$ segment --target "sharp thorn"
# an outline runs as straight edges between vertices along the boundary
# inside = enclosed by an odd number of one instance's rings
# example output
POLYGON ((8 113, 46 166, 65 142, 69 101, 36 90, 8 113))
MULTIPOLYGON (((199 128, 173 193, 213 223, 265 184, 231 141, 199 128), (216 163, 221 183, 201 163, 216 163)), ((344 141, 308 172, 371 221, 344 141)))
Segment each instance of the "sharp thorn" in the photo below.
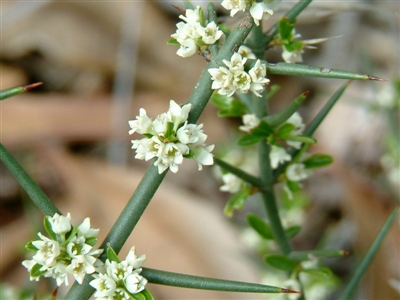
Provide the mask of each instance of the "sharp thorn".
POLYGON ((28 91, 37 87, 43 84, 43 82, 39 82, 35 83, 26 85, 23 86, 24 91, 28 91))

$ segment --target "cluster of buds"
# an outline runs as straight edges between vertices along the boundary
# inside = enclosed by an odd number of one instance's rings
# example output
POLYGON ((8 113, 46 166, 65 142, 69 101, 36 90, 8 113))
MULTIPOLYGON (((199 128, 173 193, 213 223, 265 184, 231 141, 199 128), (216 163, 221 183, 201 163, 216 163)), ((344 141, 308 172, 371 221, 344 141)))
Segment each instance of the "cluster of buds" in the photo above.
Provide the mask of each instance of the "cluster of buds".
POLYGON ((228 68, 225 67, 213 68, 208 69, 213 81, 212 85, 212 89, 218 90, 218 94, 231 96, 235 93, 247 93, 250 89, 256 96, 261 97, 261 93, 264 89, 264 85, 270 81, 266 77, 266 68, 264 64, 261 64, 260 60, 257 60, 254 66, 246 73, 244 66, 248 58, 242 56, 238 53, 234 53, 232 56, 230 61, 224 60, 222 61, 228 68))
POLYGON ((102 263, 96 258, 104 251, 100 249, 93 249, 93 245, 97 242, 97 236, 100 229, 95 229, 90 226, 90 219, 86 218, 79 226, 72 227, 71 222, 71 217, 69 213, 65 216, 56 213, 53 217, 46 216, 44 224, 49 237, 45 236, 39 232, 40 240, 31 241, 26 245, 27 249, 36 252, 32 259, 21 262, 30 271, 30 279, 38 281, 41 276, 55 278, 58 286, 64 283, 69 285, 68 276, 71 275, 81 284, 85 275, 94 273, 97 266, 102 263))
POLYGON ((213 165, 213 156, 211 153, 215 145, 206 146, 205 143, 207 136, 202 130, 203 125, 188 124, 187 120, 189 112, 191 109, 191 104, 180 106, 172 99, 168 111, 158 116, 153 120, 147 116, 146 112, 142 107, 140 110, 140 115, 134 120, 129 121, 130 130, 128 134, 132 134, 136 132, 145 136, 142 140, 132 140, 132 148, 137 150, 135 158, 148 161, 153 158, 157 158, 154 163, 158 168, 160 174, 169 168, 174 173, 178 172, 179 165, 183 163, 183 158, 192 158, 196 160, 198 164, 198 169, 201 170, 203 165, 213 165))
POLYGON ((270 0, 266 1, 250 0, 224 0, 221 4, 225 9, 230 10, 230 16, 233 17, 237 12, 241 11, 245 11, 249 5, 249 12, 253 18, 257 27, 262 19, 268 19, 273 13, 275 9, 276 11, 277 6, 282 0, 270 0))
POLYGON ((187 8, 185 15, 180 15, 180 19, 186 21, 177 23, 177 31, 170 36, 179 43, 180 47, 177 52, 177 55, 184 57, 190 57, 199 51, 204 52, 209 45, 213 44, 220 39, 223 34, 214 21, 206 24, 202 10, 200 6, 193 10, 187 8))
POLYGON ((142 270, 141 267, 147 256, 143 255, 137 256, 135 253, 135 247, 132 247, 127 255, 125 260, 120 261, 114 251, 110 248, 108 248, 107 255, 109 257, 106 261, 104 266, 100 272, 93 275, 96 278, 89 283, 96 291, 93 297, 100 299, 136 299, 133 295, 143 291, 147 282, 147 280, 142 276, 140 274, 142 270))

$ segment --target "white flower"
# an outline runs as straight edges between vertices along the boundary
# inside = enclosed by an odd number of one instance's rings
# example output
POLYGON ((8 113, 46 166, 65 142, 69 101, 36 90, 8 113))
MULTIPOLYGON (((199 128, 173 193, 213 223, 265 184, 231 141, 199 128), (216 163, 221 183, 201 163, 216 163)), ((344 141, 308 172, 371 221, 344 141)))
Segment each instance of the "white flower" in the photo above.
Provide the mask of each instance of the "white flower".
POLYGON ((254 53, 252 52, 251 48, 248 47, 244 45, 241 45, 238 50, 238 53, 243 57, 249 59, 256 59, 256 57, 254 53))
POLYGON ((270 1, 263 1, 259 2, 257 1, 253 1, 253 3, 249 11, 251 15, 254 19, 255 24, 258 26, 260 20, 269 18, 269 16, 273 14, 273 10, 270 8, 270 4, 265 2, 272 2, 270 1), (263 13, 267 13, 267 15, 266 15, 263 13))
POLYGON ((222 180, 224 183, 220 188, 221 192, 222 191, 233 193, 236 193, 240 191, 243 181, 241 179, 234 175, 230 173, 225 173, 227 174, 222 175, 222 180))
POLYGON ((31 261, 27 260, 22 263, 30 272, 35 265, 40 269, 37 277, 30 276, 30 280, 39 280, 40 276, 55 278, 58 286, 62 284, 68 285, 68 275, 72 274, 79 283, 82 283, 84 276, 95 272, 95 263, 98 265, 97 257, 102 253, 103 249, 93 249, 93 245, 97 240, 98 229, 94 229, 90 227, 90 219, 86 218, 79 227, 74 227, 71 231, 70 235, 67 240, 63 237, 69 226, 71 218, 70 213, 65 217, 56 214, 52 217, 45 216, 57 231, 55 240, 50 239, 39 233, 40 240, 30 242, 37 250, 31 261), (86 243, 86 238, 90 239, 90 245, 86 243))
POLYGON ((194 124, 188 124, 186 121, 185 124, 177 130, 177 136, 179 140, 182 144, 194 146, 199 145, 203 145, 207 137, 207 135, 202 131, 203 124, 198 125, 194 124))
POLYGON ((95 272, 95 268, 93 264, 96 259, 94 257, 93 260, 94 260, 91 264, 87 262, 87 261, 84 256, 78 256, 78 258, 76 258, 72 259, 71 263, 68 265, 66 269, 67 273, 72 274, 77 282, 80 284, 82 284, 85 275, 87 274, 91 274, 95 272))
POLYGON ((282 163, 285 161, 289 161, 291 160, 291 156, 288 154, 287 153, 284 148, 278 146, 272 145, 271 144, 271 148, 269 156, 270 158, 271 167, 274 169, 276 169, 280 163, 282 163))
POLYGON ((256 96, 261 97, 261 96, 260 92, 264 91, 265 87, 265 84, 269 83, 271 81, 265 77, 266 75, 266 66, 263 64, 261 64, 260 60, 257 60, 254 66, 249 70, 249 74, 251 79, 251 84, 250 89, 256 96))
POLYGON ((247 93, 250 88, 251 84, 251 79, 248 73, 244 71, 236 71, 234 74, 233 80, 232 83, 233 86, 236 90, 236 92, 241 93, 247 93))
POLYGON ((197 6, 196 9, 192 10, 193 9, 186 9, 185 14, 185 16, 181 15, 178 17, 183 20, 187 23, 189 24, 193 23, 197 23, 200 22, 200 12, 199 10, 201 6, 197 6))
POLYGON ((169 110, 168 110, 167 114, 170 119, 174 124, 174 130, 176 130, 180 124, 184 123, 187 119, 192 106, 190 103, 188 104, 183 105, 182 107, 175 102, 174 100, 170 100, 169 110))
POLYGON ((232 56, 230 60, 231 61, 228 61, 224 59, 223 61, 225 65, 229 68, 229 70, 233 73, 236 71, 242 71, 244 70, 244 66, 247 60, 247 58, 246 57, 242 57, 239 53, 235 52, 232 56))
POLYGON ((294 164, 290 164, 286 169, 286 176, 288 180, 297 182, 305 179, 310 176, 311 172, 305 168, 305 165, 301 163, 292 163, 294 164))
POLYGON ((140 275, 142 269, 140 268, 146 257, 145 255, 136 256, 135 249, 133 246, 129 252, 125 260, 118 262, 106 260, 104 273, 99 273, 98 275, 94 275, 95 279, 90 282, 90 285, 96 289, 96 291, 94 295, 96 299, 132 299, 131 294, 135 294, 143 291, 147 283, 147 279, 140 275))
POLYGON ((139 140, 132 140, 132 149, 136 149, 136 153, 135 158, 148 161, 153 158, 157 158, 154 163, 158 168, 160 174, 169 168, 174 174, 179 170, 179 165, 183 163, 183 158, 193 158, 198 162, 200 171, 203 165, 208 165, 213 164, 212 154, 210 152, 214 146, 206 146, 205 142, 207 135, 202 131, 203 125, 188 124, 187 121, 192 105, 188 104, 181 106, 177 104, 174 100, 170 100, 169 110, 165 113, 158 115, 154 121, 151 121, 152 125, 144 134, 152 137, 146 137, 139 140))
POLYGON ((139 114, 140 115, 136 117, 136 120, 132 120, 128 122, 131 129, 129 132, 130 135, 136 132, 140 134, 148 133, 151 129, 152 125, 152 120, 148 117, 145 109, 141 108, 140 109, 139 114))
POLYGON ((143 263, 146 259, 146 255, 143 254, 139 256, 136 255, 135 251, 135 247, 133 246, 128 253, 126 257, 126 259, 127 263, 135 269, 140 269, 143 263))
POLYGON ((266 0, 262 1, 250 0, 224 0, 221 4, 226 10, 231 10, 230 15, 231 17, 235 15, 238 11, 245 11, 247 4, 251 4, 249 11, 251 15, 254 19, 255 24, 258 26, 261 19, 265 19, 272 15, 274 10, 277 8, 277 4, 281 2, 281 0, 266 0), (267 15, 263 14, 267 12, 267 15))
POLYGON ((302 57, 303 51, 304 53, 303 49, 299 50, 289 51, 285 48, 287 47, 283 47, 282 57, 285 62, 288 63, 294 63, 301 62, 303 61, 302 57))
POLYGON ((221 4, 225 9, 230 10, 231 10, 230 15, 232 18, 239 10, 244 11, 247 5, 245 0, 224 0, 221 4))
POLYGON ((190 39, 186 39, 181 41, 180 42, 180 47, 176 53, 183 58, 192 56, 193 55, 197 52, 197 46, 194 40, 190 39))
POLYGON ((56 241, 50 239, 46 237, 39 232, 38 235, 42 240, 33 241, 32 244, 38 249, 37 253, 33 256, 33 260, 42 265, 45 266, 49 267, 53 265, 56 259, 60 253, 60 244, 56 241))
MULTIPOLYGON (((212 85, 212 89, 223 89, 231 86, 232 84, 233 73, 224 67, 220 67, 218 68, 211 68, 207 70, 210 74, 213 81, 212 85)), ((221 94, 219 90, 218 92, 221 94)))
MULTIPOLYGON (((285 122, 288 123, 289 123, 295 126, 295 127, 291 133, 291 135, 296 136, 300 135, 304 132, 305 126, 303 122, 302 118, 298 112, 296 112, 285 122)), ((292 141, 288 140, 286 141, 288 145, 297 149, 300 149, 302 143, 297 141, 292 141)))
POLYGON ((94 296, 95 298, 104 299, 114 299, 113 296, 116 289, 116 282, 106 274, 98 273, 100 274, 96 275, 97 278, 93 280, 89 283, 92 287, 96 289, 96 293, 95 291, 94 296))
POLYGON ((67 267, 66 263, 65 263, 61 261, 57 261, 56 265, 49 269, 44 275, 44 277, 50 277, 56 279, 56 282, 58 286, 60 286, 64 283, 67 287, 69 285, 69 281, 68 276, 69 274, 66 269, 67 267))
POLYGON ((178 143, 168 143, 164 145, 163 150, 160 154, 158 159, 153 165, 158 166, 158 170, 159 174, 163 173, 166 169, 170 168, 171 172, 176 173, 178 170, 179 166, 183 161, 183 155, 188 154, 189 150, 189 146, 178 143))
POLYGON ((304 131, 305 126, 303 122, 302 118, 298 112, 296 112, 285 122, 288 123, 289 123, 295 126, 294 130, 292 131, 292 135, 299 135, 303 133, 304 131))
POLYGON ((99 233, 100 229, 96 229, 91 227, 90 220, 90 218, 86 217, 83 221, 78 227, 78 233, 86 238, 90 238, 97 237, 99 233))
POLYGON ((160 156, 163 151, 164 145, 157 136, 153 136, 151 139, 147 138, 144 138, 140 140, 132 140, 132 149, 136 149, 136 153, 135 157, 136 159, 145 160, 147 161, 155 157, 156 157, 160 156))
POLYGON ((194 55, 198 51, 204 51, 209 44, 213 44, 220 39, 223 33, 218 27, 215 22, 211 22, 204 26, 200 23, 201 19, 200 12, 200 5, 195 10, 187 9, 185 15, 186 16, 180 15, 180 19, 184 20, 186 22, 180 22, 176 25, 177 29, 175 33, 171 35, 180 45, 180 47, 177 52, 177 55, 184 57, 188 57, 194 55))
POLYGON ((239 129, 245 132, 249 132, 253 129, 257 127, 259 125, 260 121, 256 116, 255 114, 246 114, 242 116, 242 120, 244 125, 239 127, 239 129))
POLYGON ((206 44, 213 44, 218 40, 219 40, 223 33, 220 29, 219 31, 217 26, 214 21, 212 22, 207 24, 205 28, 201 26, 198 27, 197 30, 201 37, 203 42, 206 44))
POLYGON ((41 276, 33 277, 31 275, 31 269, 38 263, 34 260, 24 260, 22 263, 23 266, 27 269, 30 274, 30 280, 33 281, 39 281, 40 277, 41 276))
POLYGON ((210 146, 202 147, 198 147, 191 149, 193 153, 193 157, 196 161, 198 164, 198 170, 202 170, 202 165, 213 165, 214 162, 212 153, 210 152, 214 149, 214 145, 208 145, 210 146))
POLYGON ((129 274, 125 280, 125 284, 127 289, 130 293, 135 294, 141 292, 144 288, 147 283, 147 279, 146 279, 142 276, 136 273, 131 273, 133 274, 129 274))
POLYGON ((71 230, 71 217, 69 212, 66 216, 60 215, 57 213, 52 217, 48 217, 48 221, 50 222, 53 232, 57 234, 63 235, 71 230))
POLYGON ((238 53, 234 53, 232 56, 230 61, 223 60, 224 63, 228 68, 223 67, 207 69, 213 81, 212 85, 212 89, 218 90, 217 92, 222 95, 232 96, 235 92, 240 93, 247 93, 249 89, 257 96, 260 97, 262 96, 258 93, 264 90, 264 84, 270 82, 266 77, 266 67, 258 60, 251 70, 247 73, 244 69, 244 66, 248 58, 242 56, 238 53))

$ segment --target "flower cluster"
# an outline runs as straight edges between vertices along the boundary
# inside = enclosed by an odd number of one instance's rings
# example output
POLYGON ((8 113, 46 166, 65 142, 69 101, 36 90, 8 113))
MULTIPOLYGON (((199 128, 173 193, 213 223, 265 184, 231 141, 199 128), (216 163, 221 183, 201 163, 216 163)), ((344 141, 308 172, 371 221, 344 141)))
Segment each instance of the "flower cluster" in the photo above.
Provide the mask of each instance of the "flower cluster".
POLYGON ((208 69, 213 81, 212 85, 212 89, 218 90, 218 93, 222 95, 232 96, 235 92, 240 93, 247 93, 250 89, 256 96, 261 97, 261 93, 264 89, 264 84, 269 83, 269 79, 265 78, 266 74, 266 66, 257 60, 254 66, 247 72, 245 71, 244 66, 248 58, 242 56, 238 53, 234 53, 232 56, 230 61, 224 60, 222 61, 228 68, 225 67, 213 68, 208 69))
POLYGON ((197 6, 197 8, 193 10, 189 9, 186 10, 185 16, 180 15, 180 19, 186 21, 177 23, 177 31, 170 36, 180 44, 180 47, 176 54, 182 57, 189 57, 195 54, 199 50, 203 52, 209 45, 213 44, 220 39, 223 34, 214 21, 213 21, 205 25, 203 14, 200 6, 197 6))
POLYGON ((224 0, 221 4, 225 9, 230 10, 230 16, 232 17, 239 11, 245 11, 248 5, 250 6, 249 11, 254 20, 255 24, 258 26, 260 21, 263 19, 266 19, 270 17, 276 9, 278 4, 282 1, 278 0, 266 0, 262 1, 252 0, 224 0))
POLYGON ((207 136, 202 130, 203 125, 188 124, 187 120, 189 112, 191 108, 191 104, 180 106, 171 99, 168 111, 158 116, 153 120, 148 117, 146 112, 142 107, 140 110, 140 115, 134 120, 129 121, 130 130, 129 134, 136 132, 145 136, 142 140, 132 140, 132 148, 136 150, 135 158, 148 161, 153 158, 156 158, 154 165, 158 167, 158 171, 160 174, 169 168, 174 173, 178 172, 179 165, 183 163, 183 158, 192 158, 196 160, 198 164, 198 169, 201 170, 203 165, 213 165, 213 156, 211 153, 215 145, 206 146, 205 143, 207 136))
POLYGON ((107 259, 105 263, 103 272, 92 275, 96 278, 89 283, 96 290, 93 297, 100 299, 133 299, 133 294, 137 294, 144 290, 147 280, 142 276, 140 274, 142 270, 141 267, 147 256, 143 255, 137 256, 135 253, 135 247, 132 247, 124 261, 120 261, 114 252, 111 249, 112 255, 108 255, 110 251, 107 251, 108 256, 112 256, 112 259, 107 259))
POLYGON ((86 218, 80 225, 76 227, 71 225, 71 217, 69 213, 65 217, 56 213, 53 217, 45 216, 45 228, 50 238, 49 238, 38 232, 39 240, 32 241, 27 244, 27 249, 37 252, 32 258, 32 260, 24 260, 22 263, 30 272, 30 280, 39 280, 41 276, 55 278, 58 286, 64 283, 68 285, 68 276, 71 275, 81 284, 85 275, 94 273, 100 262, 96 258, 104 251, 100 249, 93 249, 93 245, 97 242, 97 236, 100 229, 95 229, 90 226, 90 219, 86 218))
MULTIPOLYGON (((290 161, 291 157, 282 146, 278 145, 271 145, 270 158, 272 168, 275 169, 282 163, 286 161, 290 161)), ((297 136, 301 135, 304 131, 305 126, 303 122, 301 117, 297 111, 284 123, 293 125, 293 128, 291 132, 291 136, 297 136)), ((296 149, 300 149, 302 143, 300 142, 287 139, 286 142, 288 145, 296 149)), ((298 168, 295 170, 299 170, 302 168, 298 168)), ((299 180, 294 180, 297 181, 299 180)))

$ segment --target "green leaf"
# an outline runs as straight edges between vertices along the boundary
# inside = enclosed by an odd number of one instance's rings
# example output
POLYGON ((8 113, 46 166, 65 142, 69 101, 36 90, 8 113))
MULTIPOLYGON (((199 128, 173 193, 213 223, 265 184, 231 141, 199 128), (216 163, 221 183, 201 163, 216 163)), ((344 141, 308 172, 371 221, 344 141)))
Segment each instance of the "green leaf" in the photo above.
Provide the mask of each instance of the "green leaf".
POLYGON ((154 300, 154 298, 150 292, 146 289, 144 289, 141 293, 145 298, 145 300, 154 300))
POLYGON ((309 157, 303 161, 302 162, 305 166, 306 169, 318 168, 326 166, 332 163, 334 161, 333 160, 332 156, 324 154, 316 154, 309 157))
POLYGON ((0 158, 16 179, 21 186, 26 192, 38 208, 46 215, 54 215, 57 211, 57 213, 61 214, 59 211, 51 201, 41 189, 15 159, 0 142, 0 158))
POLYGON ((69 231, 71 232, 66 233, 66 243, 67 243, 77 234, 78 230, 78 226, 73 226, 71 230, 69 231))
POLYGON ((397 214, 400 207, 398 205, 392 212, 387 219, 370 248, 360 263, 350 281, 343 292, 339 299, 340 300, 344 300, 351 299, 352 294, 366 270, 371 263, 375 255, 382 243, 391 226, 397 220, 397 214))
POLYGON ((272 134, 273 133, 273 129, 267 122, 263 121, 261 121, 259 125, 251 131, 251 135, 262 138, 266 138, 272 134))
POLYGON ((300 226, 292 226, 285 230, 285 233, 288 239, 290 239, 294 237, 300 232, 301 228, 300 226))
POLYGON ((237 99, 232 97, 228 97, 225 95, 221 95, 217 93, 213 93, 211 97, 211 101, 219 110, 218 115, 221 117, 240 117, 246 113, 246 106, 237 99))
POLYGON ((284 139, 290 136, 291 132, 295 129, 295 125, 294 125, 290 123, 285 123, 284 125, 280 126, 277 132, 278 139, 279 138, 284 139))
POLYGON ((328 268, 320 268, 316 269, 302 269, 302 271, 300 271, 314 276, 321 277, 329 278, 333 276, 333 275, 332 271, 328 268))
POLYGON ((108 246, 107 249, 106 254, 107 252, 107 258, 111 261, 113 261, 119 263, 121 262, 117 254, 112 247, 108 246))
POLYGON ((277 84, 274 84, 270 86, 269 87, 267 95, 267 99, 270 99, 272 97, 280 90, 281 86, 277 84))
POLYGON ((345 256, 349 254, 347 251, 341 250, 337 250, 324 249, 320 250, 302 251, 293 251, 289 254, 289 258, 290 258, 295 261, 303 261, 312 259, 323 258, 341 257, 345 256))
POLYGON ((280 270, 292 272, 296 267, 296 264, 291 260, 285 256, 283 255, 270 255, 265 257, 265 262, 272 267, 280 270))
POLYGON ((241 191, 240 191, 234 195, 230 198, 225 206, 224 210, 224 214, 229 217, 232 217, 233 215, 234 210, 241 210, 243 207, 250 193, 250 189, 249 187, 244 185, 244 186, 241 191))
POLYGON ((259 142, 265 138, 251 135, 245 135, 238 140, 237 144, 240 146, 248 146, 253 145, 259 142))
POLYGON ((203 8, 201 5, 199 8, 199 13, 200 23, 202 27, 206 27, 207 23, 206 25, 206 22, 204 14, 203 8))
POLYGON ((46 231, 51 239, 57 241, 57 234, 53 231, 52 226, 49 220, 52 217, 50 216, 45 216, 44 221, 44 227, 46 231))
POLYGON ((129 293, 129 294, 131 297, 131 299, 140 300, 146 300, 146 298, 142 293, 138 293, 134 294, 129 293))
POLYGON ((332 69, 323 67, 316 67, 307 65, 297 64, 293 64, 280 62, 275 64, 265 62, 261 62, 266 64, 267 72, 269 74, 279 75, 302 76, 309 76, 323 78, 347 79, 352 80, 364 80, 385 81, 384 79, 377 77, 345 70, 332 69))
POLYGON ((310 92, 308 90, 297 97, 286 107, 283 110, 276 114, 265 117, 262 119, 265 121, 273 127, 276 127, 282 124, 288 120, 299 108, 310 92))
POLYGON ((293 136, 289 136, 284 139, 287 140, 301 142, 307 144, 315 144, 317 142, 316 139, 310 137, 305 135, 297 135, 293 136))
POLYGON ((85 244, 87 244, 91 246, 94 246, 97 242, 98 241, 97 237, 90 237, 85 239, 85 244))
POLYGON ((172 38, 167 41, 167 45, 180 46, 180 44, 176 39, 172 38))
POLYGON ((288 187, 291 192, 295 193, 301 190, 301 185, 300 187, 299 183, 293 181, 287 180, 286 183, 288 187))
POLYGON ((291 23, 289 22, 287 18, 284 17, 280 19, 278 23, 278 28, 281 39, 284 40, 290 41, 291 40, 292 30, 293 30, 295 26, 295 22, 291 23))
POLYGON ((30 251, 31 251, 35 252, 39 249, 35 247, 32 242, 34 241, 29 241, 31 242, 28 242, 25 246, 26 249, 30 251))
POLYGON ((299 41, 293 41, 289 42, 287 45, 283 46, 290 52, 296 51, 300 51, 303 48, 304 44, 303 42, 299 41))
POLYGON ((47 272, 46 270, 44 271, 40 271, 40 270, 43 266, 39 264, 35 264, 31 269, 30 272, 30 276, 34 278, 39 277, 47 272))
POLYGON ((147 268, 143 268, 141 275, 142 275, 151 283, 166 285, 171 286, 209 290, 252 293, 296 293, 293 291, 277 287, 259 284, 235 281, 212 278, 202 277, 184 274, 175 273, 147 268))
POLYGON ((266 239, 271 240, 275 239, 274 238, 271 230, 269 224, 268 224, 263 220, 257 216, 253 214, 248 214, 246 218, 249 225, 251 227, 261 236, 266 239))

